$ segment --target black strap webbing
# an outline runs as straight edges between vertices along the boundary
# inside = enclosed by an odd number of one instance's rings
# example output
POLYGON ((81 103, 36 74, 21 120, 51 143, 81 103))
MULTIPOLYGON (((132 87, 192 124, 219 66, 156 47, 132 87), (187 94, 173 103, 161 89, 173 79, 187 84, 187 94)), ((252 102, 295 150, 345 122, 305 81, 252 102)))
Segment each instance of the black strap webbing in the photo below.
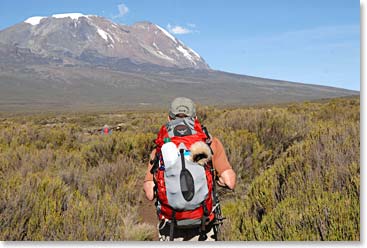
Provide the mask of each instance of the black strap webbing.
POLYGON ((159 164, 159 158, 160 154, 158 153, 154 156, 156 157, 152 160, 150 160, 150 165, 151 163, 152 167, 150 171, 151 174, 153 174, 158 170, 159 164))
POLYGON ((182 166, 182 170, 186 169, 185 168, 185 162, 184 153, 184 149, 180 149, 180 153, 182 166))
POLYGON ((173 209, 172 215, 172 219, 170 225, 170 241, 173 241, 174 239, 174 230, 175 220, 176 222, 175 215, 176 213, 173 209))
POLYGON ((199 241, 205 241, 207 239, 206 230, 206 222, 207 218, 209 215, 208 209, 207 208, 205 204, 205 201, 203 201, 202 204, 203 211, 203 215, 201 221, 200 232, 199 241))

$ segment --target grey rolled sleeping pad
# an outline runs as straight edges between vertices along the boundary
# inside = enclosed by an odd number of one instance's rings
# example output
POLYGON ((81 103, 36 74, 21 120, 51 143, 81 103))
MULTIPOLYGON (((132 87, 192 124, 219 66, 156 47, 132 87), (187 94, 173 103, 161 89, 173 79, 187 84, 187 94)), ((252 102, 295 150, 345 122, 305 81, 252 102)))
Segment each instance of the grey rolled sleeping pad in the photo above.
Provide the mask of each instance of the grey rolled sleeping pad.
POLYGON ((206 176, 204 168, 198 164, 191 161, 185 158, 185 165, 186 169, 190 172, 193 178, 194 182, 194 194, 193 198, 189 202, 185 199, 182 193, 180 181, 180 176, 182 168, 181 159, 179 156, 175 163, 165 168, 165 177, 164 177, 168 202, 171 207, 176 210, 193 210, 199 207, 206 198, 208 194, 208 188, 206 176))

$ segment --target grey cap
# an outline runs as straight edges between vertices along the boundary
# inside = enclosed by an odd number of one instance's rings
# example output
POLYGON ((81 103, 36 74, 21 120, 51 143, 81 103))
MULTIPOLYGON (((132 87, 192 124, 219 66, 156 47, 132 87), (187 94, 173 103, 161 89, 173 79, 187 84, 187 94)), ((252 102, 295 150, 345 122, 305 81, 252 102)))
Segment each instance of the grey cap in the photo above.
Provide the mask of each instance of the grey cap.
POLYGON ((169 114, 170 117, 174 119, 177 114, 184 114, 188 116, 189 117, 195 117, 196 115, 196 111, 194 102, 191 99, 183 97, 178 97, 173 100, 170 107, 169 114))

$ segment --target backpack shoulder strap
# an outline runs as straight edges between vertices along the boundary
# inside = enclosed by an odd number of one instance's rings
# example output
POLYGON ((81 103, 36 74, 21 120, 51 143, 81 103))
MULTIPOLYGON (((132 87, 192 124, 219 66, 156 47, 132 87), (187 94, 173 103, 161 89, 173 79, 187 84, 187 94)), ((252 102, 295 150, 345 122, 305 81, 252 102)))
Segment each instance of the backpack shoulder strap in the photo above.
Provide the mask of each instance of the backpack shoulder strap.
POLYGON ((159 158, 161 151, 161 147, 163 146, 164 142, 164 138, 167 137, 168 133, 166 127, 166 125, 162 125, 159 132, 158 131, 157 138, 154 140, 156 152, 154 159, 153 159, 149 161, 152 166, 150 173, 153 174, 156 172, 159 166, 159 158))
POLYGON ((160 130, 157 135, 157 137, 154 142, 156 146, 156 150, 158 154, 159 153, 162 146, 163 146, 164 142, 164 138, 168 137, 168 132, 166 126, 167 125, 163 125, 160 129, 160 130))
POLYGON ((150 160, 150 165, 151 163, 152 167, 150 171, 151 174, 154 174, 157 170, 159 166, 159 154, 156 152, 154 159, 150 160))
POLYGON ((209 133, 206 127, 207 126, 205 126, 201 124, 201 127, 206 136, 207 137, 206 142, 210 149, 213 156, 214 153, 211 147, 212 139, 212 137, 209 133))

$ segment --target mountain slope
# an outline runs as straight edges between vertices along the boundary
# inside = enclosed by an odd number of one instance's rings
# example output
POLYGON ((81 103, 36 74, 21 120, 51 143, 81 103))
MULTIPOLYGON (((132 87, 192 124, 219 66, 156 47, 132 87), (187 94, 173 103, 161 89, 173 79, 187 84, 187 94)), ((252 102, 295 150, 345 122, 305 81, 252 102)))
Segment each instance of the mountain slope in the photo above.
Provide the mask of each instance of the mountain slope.
POLYGON ((45 56, 57 56, 63 58, 66 63, 75 63, 82 61, 86 54, 94 53, 107 58, 127 58, 136 64, 147 63, 170 67, 204 69, 210 69, 205 62, 198 54, 168 33, 167 31, 157 25, 147 22, 139 22, 131 26, 116 24, 102 17, 96 16, 73 13, 71 14, 59 14, 48 17, 33 17, 29 18, 23 22, 13 26, 0 32, 0 43, 25 48, 29 48, 33 53, 45 56))
POLYGON ((107 68, 87 67, 68 67, 45 65, 41 66, 34 66, 21 69, 9 69, 5 71, 0 71, 0 110, 21 109, 43 110, 48 109, 77 109, 82 110, 87 108, 98 109, 108 109, 126 107, 133 108, 141 106, 156 107, 166 107, 175 96, 187 96, 202 104, 219 105, 233 105, 268 104, 338 97, 358 94, 358 92, 329 87, 293 83, 246 76, 241 76, 222 72, 212 71, 179 70, 171 71, 113 71, 107 68))
POLYGON ((102 17, 78 14, 61 14, 50 17, 32 17, 21 23, 0 31, 0 111, 35 110, 77 110, 102 108, 107 109, 126 107, 133 108, 140 106, 150 107, 165 106, 176 96, 188 96, 202 104, 231 105, 266 104, 299 101, 354 95, 358 96, 359 92, 336 88, 260 78, 211 70, 202 57, 159 26, 148 22, 140 22, 130 26, 116 24, 102 17))

